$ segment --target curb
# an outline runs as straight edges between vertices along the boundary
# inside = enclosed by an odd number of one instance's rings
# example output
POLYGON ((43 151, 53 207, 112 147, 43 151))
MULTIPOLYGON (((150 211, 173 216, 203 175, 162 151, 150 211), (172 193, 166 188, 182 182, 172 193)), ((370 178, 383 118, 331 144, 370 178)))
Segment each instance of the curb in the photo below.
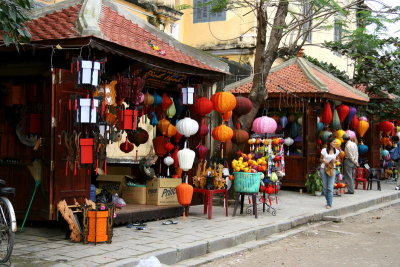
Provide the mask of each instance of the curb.
MULTIPOLYGON (((301 216, 276 224, 266 226, 262 226, 237 234, 233 234, 222 237, 217 237, 211 240, 193 243, 189 246, 176 249, 173 248, 161 250, 154 253, 141 255, 141 259, 151 256, 156 256, 163 265, 186 266, 196 266, 221 258, 255 248, 298 233, 304 230, 310 226, 305 224, 318 222, 318 224, 330 223, 327 221, 341 221, 347 218, 366 212, 400 203, 400 193, 396 193, 350 205, 345 207, 333 209, 308 215, 301 216)), ((109 264, 103 265, 106 267, 128 267, 136 266, 139 260, 140 259, 126 259, 109 264)))

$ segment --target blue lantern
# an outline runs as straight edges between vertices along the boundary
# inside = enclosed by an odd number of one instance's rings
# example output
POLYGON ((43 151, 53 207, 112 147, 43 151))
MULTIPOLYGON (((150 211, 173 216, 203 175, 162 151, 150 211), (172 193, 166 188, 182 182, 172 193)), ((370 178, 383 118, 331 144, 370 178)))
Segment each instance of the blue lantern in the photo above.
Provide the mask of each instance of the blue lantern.
POLYGON ((317 132, 319 132, 323 130, 324 126, 324 125, 322 122, 318 122, 317 125, 317 132))
POLYGON ((358 150, 360 155, 366 154, 368 151, 368 146, 364 144, 359 144, 358 146, 358 150))

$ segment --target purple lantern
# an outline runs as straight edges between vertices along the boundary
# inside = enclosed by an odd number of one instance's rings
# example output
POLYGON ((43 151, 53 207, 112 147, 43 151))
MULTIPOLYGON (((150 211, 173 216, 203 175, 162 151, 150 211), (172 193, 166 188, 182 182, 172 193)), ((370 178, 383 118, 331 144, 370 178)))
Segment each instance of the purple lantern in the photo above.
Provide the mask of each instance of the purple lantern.
POLYGON ((350 107, 349 110, 348 117, 347 115, 346 122, 348 124, 350 124, 354 118, 355 114, 356 116, 357 109, 354 107, 350 107))
POLYGON ((274 119, 267 116, 263 116, 258 118, 257 118, 253 121, 252 128, 253 131, 258 134, 274 133, 275 132, 277 128, 277 124, 275 120, 274 119))
POLYGON ((208 152, 208 148, 205 146, 201 144, 200 144, 196 147, 196 151, 198 155, 200 161, 204 161, 206 159, 208 152))

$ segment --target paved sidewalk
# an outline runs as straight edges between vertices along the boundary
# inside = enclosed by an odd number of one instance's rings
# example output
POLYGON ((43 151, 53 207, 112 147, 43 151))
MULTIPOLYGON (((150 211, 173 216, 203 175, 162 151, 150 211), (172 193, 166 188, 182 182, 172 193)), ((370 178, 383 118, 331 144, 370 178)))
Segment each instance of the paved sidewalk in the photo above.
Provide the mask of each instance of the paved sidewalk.
POLYGON ((382 191, 373 190, 369 191, 359 190, 353 195, 344 195, 340 197, 334 197, 332 209, 328 210, 324 208, 325 202, 324 197, 317 197, 290 191, 279 191, 279 205, 273 204, 277 212, 275 217, 268 213, 262 213, 260 204, 258 218, 256 220, 253 215, 245 214, 232 217, 233 207, 229 206, 229 217, 225 217, 224 207, 213 207, 213 219, 208 220, 206 215, 203 215, 203 206, 191 207, 189 217, 183 222, 182 217, 173 219, 179 223, 174 225, 162 225, 162 221, 148 222, 145 230, 138 231, 134 228, 118 227, 114 228, 114 235, 112 244, 85 245, 73 243, 64 239, 64 235, 59 229, 25 228, 24 233, 17 233, 12 260, 15 266, 104 266, 108 267, 125 266, 135 266, 138 260, 154 255, 164 264, 172 265, 196 257, 245 243, 261 240, 275 233, 286 230, 314 221, 318 221, 327 216, 336 216, 356 212, 361 209, 400 198, 400 192, 394 190, 394 185, 382 182, 382 191))

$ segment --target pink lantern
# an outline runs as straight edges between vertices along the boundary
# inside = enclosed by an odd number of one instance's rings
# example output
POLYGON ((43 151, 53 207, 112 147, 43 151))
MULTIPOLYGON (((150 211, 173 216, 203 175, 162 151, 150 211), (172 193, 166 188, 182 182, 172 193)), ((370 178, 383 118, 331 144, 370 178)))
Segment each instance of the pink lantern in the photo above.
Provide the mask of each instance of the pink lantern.
POLYGON ((208 148, 205 146, 201 144, 200 144, 196 147, 196 151, 198 155, 200 161, 204 161, 206 159, 208 152, 208 148))
POLYGON ((356 138, 356 133, 354 131, 350 130, 346 130, 346 134, 350 137, 350 140, 354 140, 355 136, 356 138))
POLYGON ((368 121, 367 117, 363 116, 359 118, 359 121, 364 121, 368 122, 368 121))
POLYGON ((253 121, 252 128, 253 131, 258 134, 273 133, 275 132, 277 128, 277 124, 275 120, 274 119, 267 116, 263 116, 258 118, 257 118, 253 121))
POLYGON ((201 136, 205 136, 209 133, 209 129, 207 125, 205 123, 204 119, 202 119, 201 124, 199 131, 199 135, 201 136))

